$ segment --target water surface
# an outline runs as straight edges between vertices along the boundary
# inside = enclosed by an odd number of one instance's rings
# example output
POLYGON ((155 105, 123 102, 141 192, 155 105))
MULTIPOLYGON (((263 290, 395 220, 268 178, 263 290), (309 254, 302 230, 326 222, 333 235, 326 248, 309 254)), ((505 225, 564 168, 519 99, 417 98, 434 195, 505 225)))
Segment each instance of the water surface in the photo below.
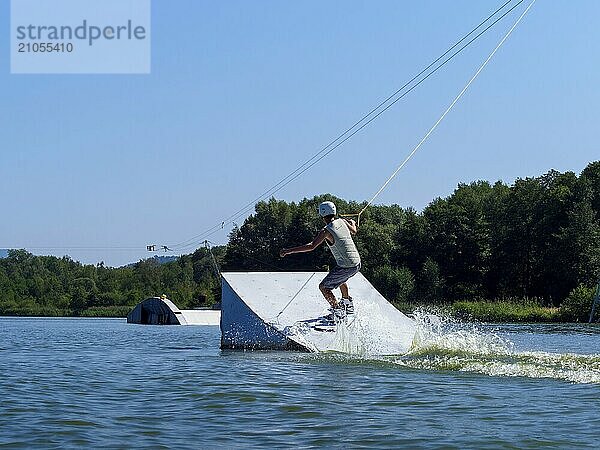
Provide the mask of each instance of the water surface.
POLYGON ((70 448, 93 447, 116 448, 231 448, 296 447, 525 448, 596 448, 600 427, 600 329, 594 326, 542 325, 471 326, 432 318, 421 319, 421 342, 412 354, 380 358, 357 355, 219 351, 219 327, 172 327, 129 325, 123 320, 99 319, 26 319, 0 318, 0 446, 8 448, 70 448))

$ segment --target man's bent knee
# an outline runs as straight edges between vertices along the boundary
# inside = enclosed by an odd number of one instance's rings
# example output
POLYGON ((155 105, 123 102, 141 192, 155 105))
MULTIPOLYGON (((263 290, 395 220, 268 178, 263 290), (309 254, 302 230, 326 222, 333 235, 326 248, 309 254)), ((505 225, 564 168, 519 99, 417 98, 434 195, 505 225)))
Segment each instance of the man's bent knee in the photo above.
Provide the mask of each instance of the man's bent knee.
POLYGON ((320 284, 319 288, 326 300, 333 306, 335 306, 336 302, 335 296, 332 291, 332 290, 320 284))
POLYGON ((321 292, 326 296, 324 297, 333 296, 332 290, 322 285, 319 285, 319 288, 321 292))

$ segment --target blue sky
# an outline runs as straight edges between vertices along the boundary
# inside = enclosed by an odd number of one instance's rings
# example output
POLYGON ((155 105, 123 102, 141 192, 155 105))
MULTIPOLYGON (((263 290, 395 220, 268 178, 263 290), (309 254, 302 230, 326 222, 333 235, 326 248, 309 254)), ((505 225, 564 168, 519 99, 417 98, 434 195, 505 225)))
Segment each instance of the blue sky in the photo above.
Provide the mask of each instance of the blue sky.
MULTIPOLYGON (((158 0, 152 2, 152 73, 148 75, 11 75, 9 56, 9 1, 0 2, 0 91, 0 216, 0 248, 25 247, 38 254, 69 255, 84 262, 118 265, 149 256, 144 245, 180 242, 220 222, 287 174, 402 84, 502 3, 498 1, 333 1, 321 2, 158 0)), ((540 0, 448 117, 376 202, 422 208, 436 197, 449 195, 458 183, 482 179, 510 182, 519 177, 536 176, 551 169, 580 172, 589 162, 600 158, 598 141, 600 92, 598 88, 600 28, 600 1, 540 0)), ((368 200, 445 109, 517 17, 513 14, 353 139, 276 195, 289 201, 329 192, 349 200, 368 200)), ((217 243, 226 242, 228 227, 210 238, 217 243)))

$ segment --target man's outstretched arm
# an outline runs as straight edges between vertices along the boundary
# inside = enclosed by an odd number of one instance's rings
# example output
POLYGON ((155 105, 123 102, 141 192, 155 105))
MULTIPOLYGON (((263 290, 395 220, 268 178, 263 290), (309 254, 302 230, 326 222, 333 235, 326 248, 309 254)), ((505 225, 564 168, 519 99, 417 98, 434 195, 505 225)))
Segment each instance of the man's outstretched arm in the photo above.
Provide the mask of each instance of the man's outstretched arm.
POLYGON ((328 233, 325 229, 322 229, 313 240, 313 241, 307 244, 301 246, 285 249, 280 250, 280 256, 283 257, 290 254, 297 253, 309 252, 314 250, 321 245, 326 238, 328 233))

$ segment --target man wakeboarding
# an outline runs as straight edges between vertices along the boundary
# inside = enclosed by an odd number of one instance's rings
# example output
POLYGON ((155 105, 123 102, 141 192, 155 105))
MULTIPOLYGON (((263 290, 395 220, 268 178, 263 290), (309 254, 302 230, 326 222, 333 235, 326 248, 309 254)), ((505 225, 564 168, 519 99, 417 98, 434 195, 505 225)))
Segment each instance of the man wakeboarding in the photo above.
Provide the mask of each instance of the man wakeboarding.
POLYGON ((296 253, 310 252, 319 247, 325 241, 336 261, 336 265, 320 283, 319 288, 323 295, 330 305, 331 317, 337 319, 343 319, 348 314, 354 314, 354 306, 346 281, 360 271, 361 265, 361 259, 352 237, 357 231, 357 225, 353 219, 336 218, 336 207, 333 202, 327 201, 320 204, 318 209, 319 213, 326 225, 319 232, 310 243, 296 247, 280 250, 281 257, 296 253), (338 301, 332 291, 338 287, 343 297, 338 301))

